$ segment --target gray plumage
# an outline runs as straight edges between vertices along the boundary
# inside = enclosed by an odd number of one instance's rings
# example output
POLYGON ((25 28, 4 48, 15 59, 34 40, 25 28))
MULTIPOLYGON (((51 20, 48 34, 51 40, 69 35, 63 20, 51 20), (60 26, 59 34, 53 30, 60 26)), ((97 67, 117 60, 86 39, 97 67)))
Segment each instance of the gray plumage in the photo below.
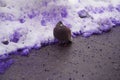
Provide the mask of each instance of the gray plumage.
POLYGON ((71 42, 71 30, 67 27, 60 21, 56 24, 56 25, 53 32, 55 38, 57 39, 61 42, 67 43, 71 42))

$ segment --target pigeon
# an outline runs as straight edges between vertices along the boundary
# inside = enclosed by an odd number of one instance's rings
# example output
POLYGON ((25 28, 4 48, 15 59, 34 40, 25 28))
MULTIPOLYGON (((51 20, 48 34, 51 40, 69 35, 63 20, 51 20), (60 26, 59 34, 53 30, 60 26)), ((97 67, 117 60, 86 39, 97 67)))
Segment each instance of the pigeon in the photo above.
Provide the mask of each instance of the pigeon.
POLYGON ((53 31, 53 34, 56 39, 61 43, 59 44, 67 44, 72 43, 71 32, 72 31, 61 22, 63 21, 59 21, 56 25, 53 31))

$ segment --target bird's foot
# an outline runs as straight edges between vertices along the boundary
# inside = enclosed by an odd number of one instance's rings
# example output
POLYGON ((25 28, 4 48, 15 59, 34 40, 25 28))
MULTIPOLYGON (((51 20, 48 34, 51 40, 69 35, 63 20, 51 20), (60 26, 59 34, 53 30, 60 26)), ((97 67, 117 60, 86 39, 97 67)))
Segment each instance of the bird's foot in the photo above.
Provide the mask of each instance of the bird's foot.
POLYGON ((71 45, 72 41, 69 41, 65 42, 59 42, 59 45, 63 47, 67 47, 67 46, 71 45))

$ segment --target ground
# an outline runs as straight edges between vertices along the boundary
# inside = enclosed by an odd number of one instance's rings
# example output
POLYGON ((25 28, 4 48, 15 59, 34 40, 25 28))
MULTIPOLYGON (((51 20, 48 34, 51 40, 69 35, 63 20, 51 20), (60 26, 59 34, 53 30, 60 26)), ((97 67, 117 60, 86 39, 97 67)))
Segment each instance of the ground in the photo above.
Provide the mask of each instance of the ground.
POLYGON ((31 51, 29 56, 27 57, 16 56, 12 56, 15 61, 15 63, 8 69, 4 75, 0 75, 0 80, 120 80, 120 27, 115 27, 117 28, 113 28, 110 32, 106 33, 101 34, 103 35, 94 35, 88 38, 86 38, 79 36, 78 37, 73 39, 73 42, 71 46, 65 47, 58 46, 57 44, 44 47, 38 50, 33 50, 31 51))

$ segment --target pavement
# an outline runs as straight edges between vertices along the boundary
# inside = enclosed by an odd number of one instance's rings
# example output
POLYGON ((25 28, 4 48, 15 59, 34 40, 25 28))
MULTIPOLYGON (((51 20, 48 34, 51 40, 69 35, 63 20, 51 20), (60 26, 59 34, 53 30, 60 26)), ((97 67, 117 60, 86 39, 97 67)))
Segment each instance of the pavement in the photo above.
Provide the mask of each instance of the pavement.
POLYGON ((38 50, 31 50, 30 55, 21 57, 22 56, 12 55, 12 56, 15 61, 15 63, 2 75, 0 75, 0 80, 120 80, 120 27, 114 27, 110 32, 104 33, 100 35, 93 35, 91 36, 92 37, 86 38, 79 36, 73 39, 73 43, 69 46, 65 47, 58 46, 58 44, 46 46, 38 50))

